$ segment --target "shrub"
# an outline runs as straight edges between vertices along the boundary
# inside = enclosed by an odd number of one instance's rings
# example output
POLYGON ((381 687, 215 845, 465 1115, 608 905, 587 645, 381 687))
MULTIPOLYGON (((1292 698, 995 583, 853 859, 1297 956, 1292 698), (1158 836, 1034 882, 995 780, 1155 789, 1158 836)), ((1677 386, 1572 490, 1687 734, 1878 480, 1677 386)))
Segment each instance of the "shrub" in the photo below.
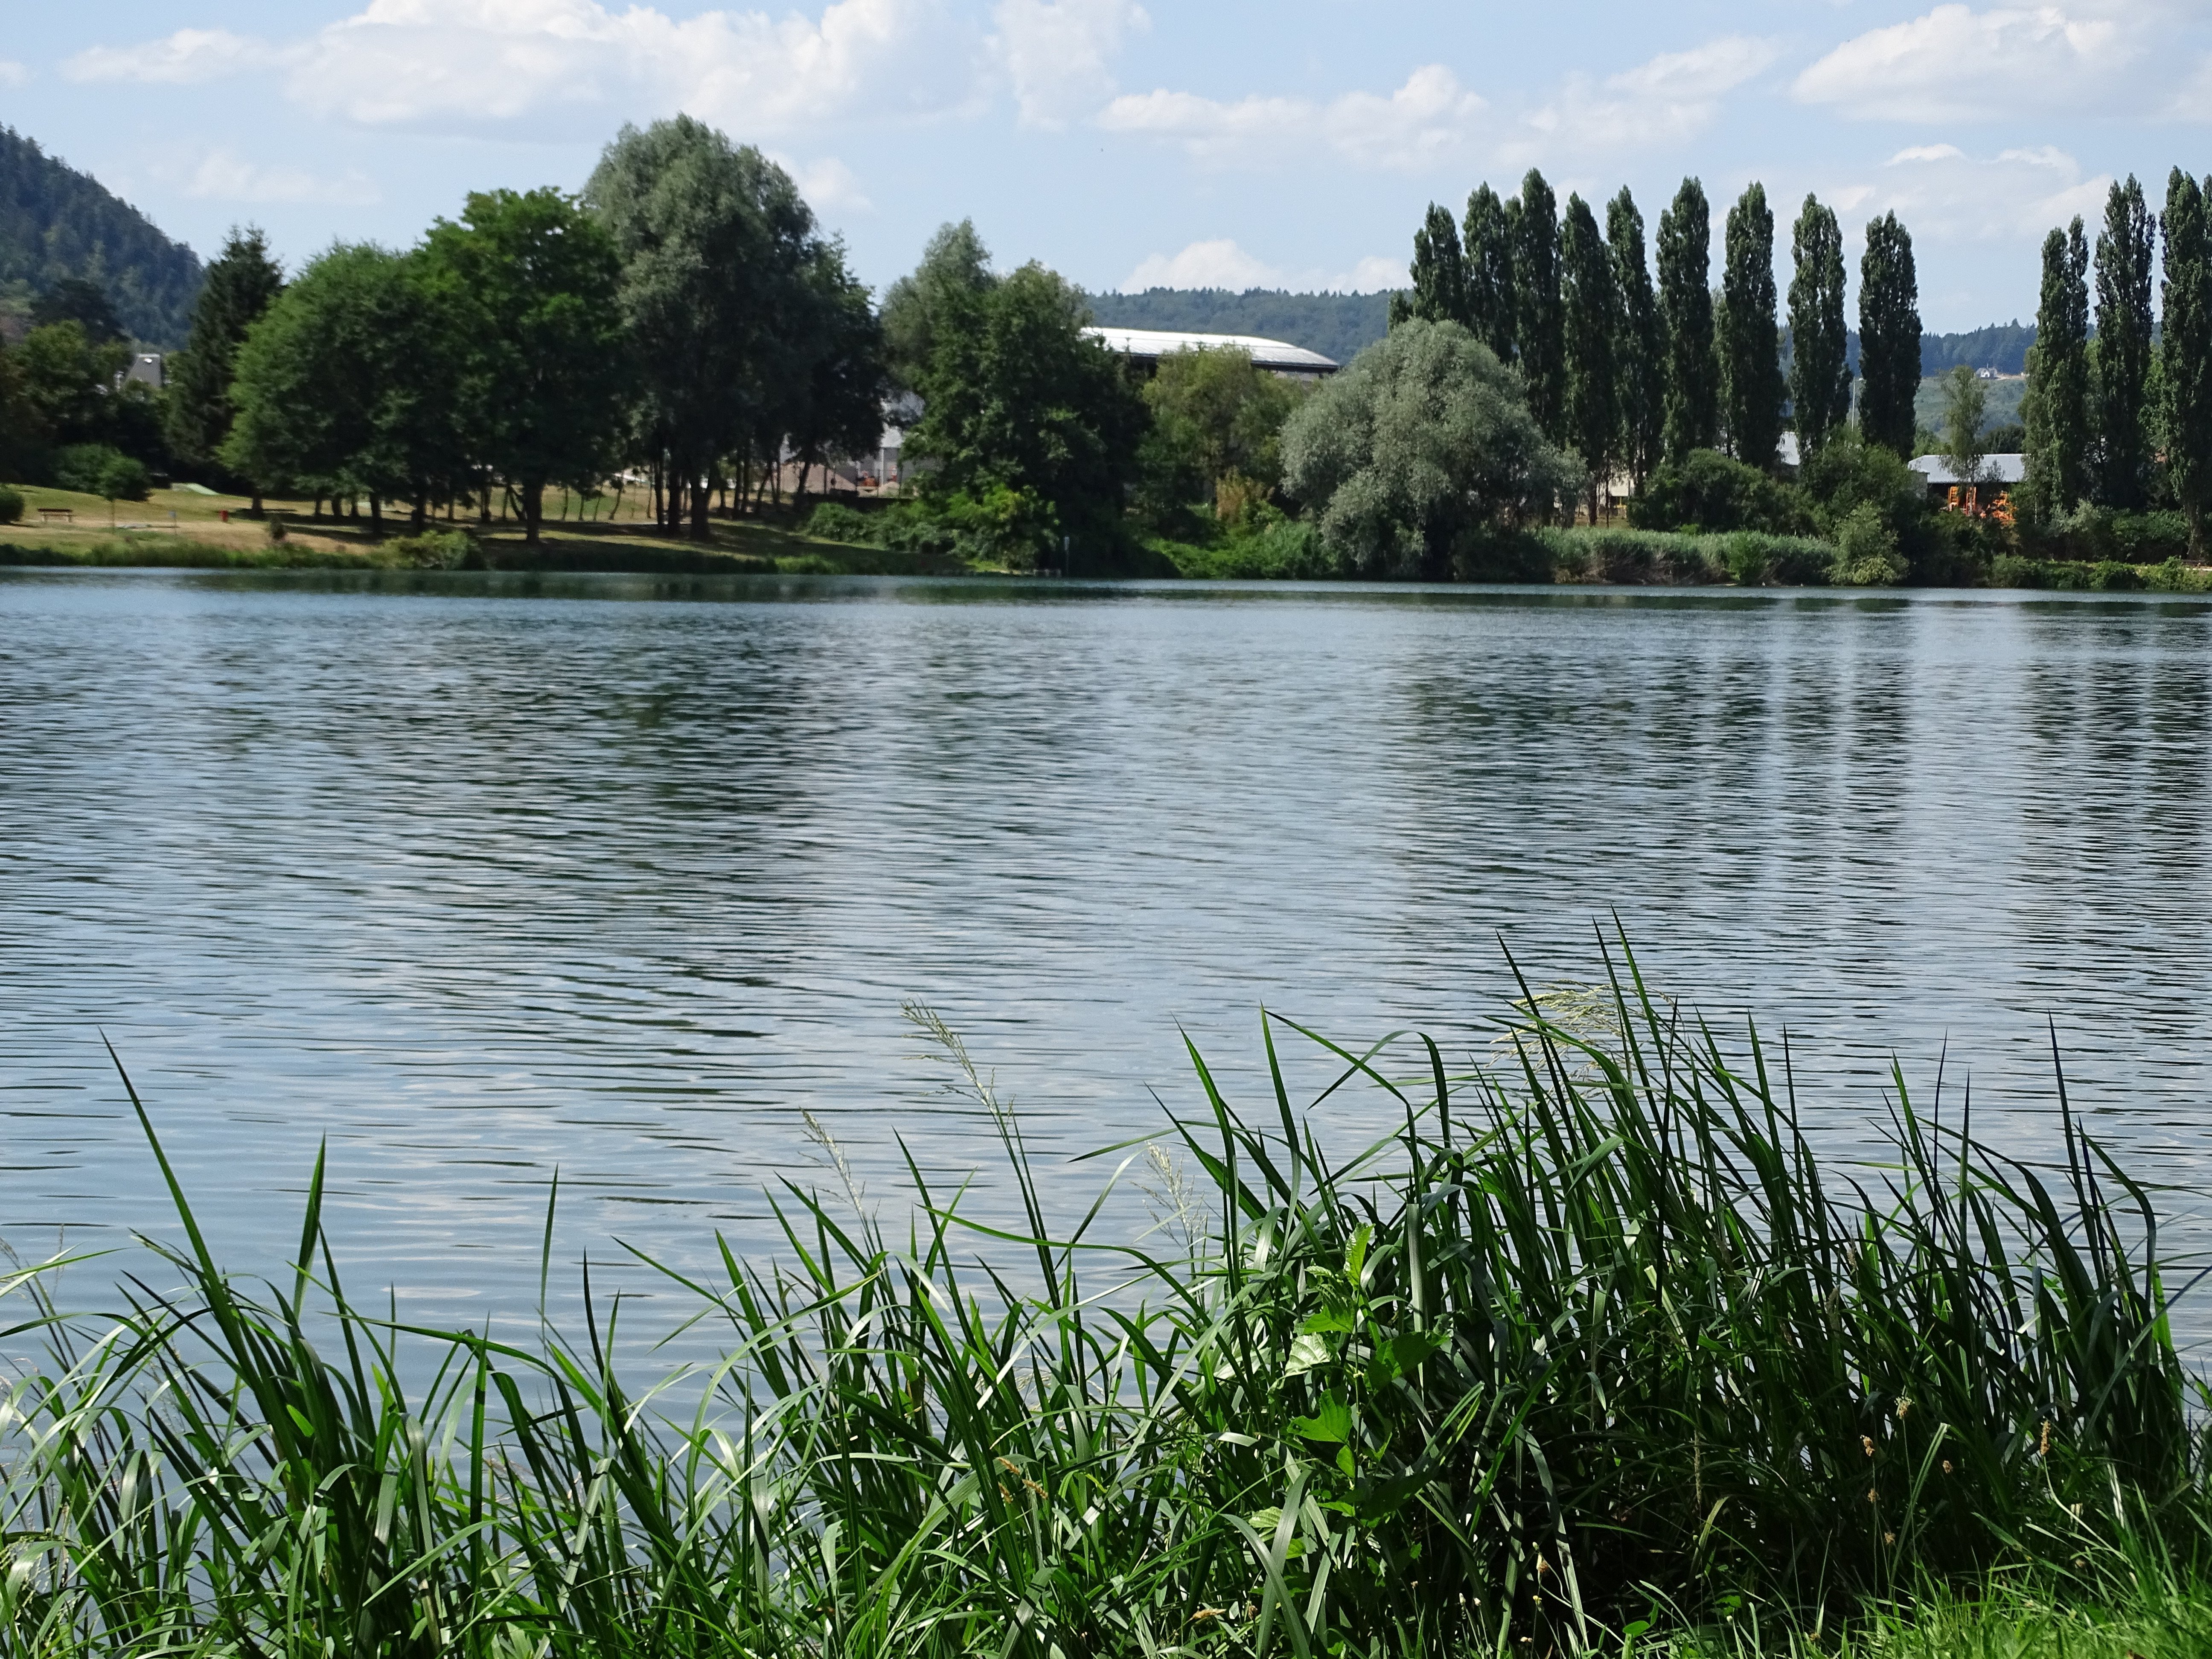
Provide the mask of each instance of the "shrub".
POLYGON ((439 569, 459 569, 477 562, 478 548, 474 538, 459 530, 444 532, 427 532, 422 534, 397 538, 386 544, 386 552, 404 568, 439 569))
POLYGON ((1878 506, 1871 501, 1861 502, 1841 518, 1835 528, 1835 551, 1828 569, 1828 579, 1837 586, 1894 586, 1907 574, 1907 562, 1899 550, 1897 535, 1878 506))
POLYGON ((1661 466, 1629 505, 1630 524, 1638 529, 1662 531, 1692 526, 1712 532, 1753 531, 1783 536, 1802 536, 1816 527, 1810 501, 1802 491, 1772 479, 1760 471, 1710 449, 1692 452, 1680 464, 1661 466))
POLYGON ((264 533, 270 544, 281 545, 287 541, 289 535, 289 525, 283 514, 271 512, 264 523, 264 533))
POLYGON ((805 533, 815 538, 849 544, 881 544, 883 538, 879 527, 872 518, 841 501, 823 501, 814 509, 806 522, 805 533))
POLYGON ((1568 531, 1553 528, 1540 532, 1559 575, 1571 580, 1620 585, 1694 583, 1723 580, 1726 571, 1717 560, 1719 548, 1707 538, 1687 533, 1607 528, 1568 531))
POLYGON ((144 501, 151 490, 151 475, 143 464, 106 444, 82 444, 66 447, 55 454, 52 474, 59 488, 114 501, 144 501))
POLYGON ((1800 478, 1831 537, 1844 520, 1862 506, 1872 507, 1887 526, 1897 545, 1909 546, 1929 515, 1924 481, 1885 445, 1866 443, 1856 428, 1845 427, 1806 461, 1800 478))
POLYGON ((0 525, 16 523, 21 520, 25 510, 25 498, 19 491, 0 485, 0 525))

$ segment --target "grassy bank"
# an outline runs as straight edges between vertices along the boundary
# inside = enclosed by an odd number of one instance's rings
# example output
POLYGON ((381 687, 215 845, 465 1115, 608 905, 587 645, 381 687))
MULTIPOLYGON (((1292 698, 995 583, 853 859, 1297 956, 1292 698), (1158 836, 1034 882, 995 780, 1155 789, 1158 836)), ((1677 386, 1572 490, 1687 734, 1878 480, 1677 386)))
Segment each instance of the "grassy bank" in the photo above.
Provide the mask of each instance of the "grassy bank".
POLYGON ((1863 1181, 1832 1177, 1801 1135, 1786 1057, 1682 1024, 1629 985, 1513 1030, 1481 1069, 1458 1073, 1420 1039, 1355 1054, 1276 1020, 1265 1026, 1270 1090, 1240 1112, 1193 1053, 1198 1112, 1134 1159, 1157 1171, 1161 1229, 1133 1244, 1095 1235, 1096 1217, 1048 1214, 1015 1119, 941 1023, 914 1014, 998 1133, 1027 1224, 993 1233, 912 1167, 913 1213, 884 1225, 860 1198, 782 1194, 783 1255, 670 1284, 724 1340, 710 1372, 621 1377, 601 1318, 528 1346, 416 1328, 346 1296, 320 1229, 318 1165, 294 1262, 264 1282, 232 1277, 210 1255, 173 1179, 188 1244, 136 1267, 130 1293, 101 1316, 63 1317, 38 1267, 7 1281, 11 1344, 43 1322, 53 1358, 9 1395, 0 1533, 0 1627, 21 1654, 691 1655, 1530 1654, 1802 1648, 1873 1653, 1992 1653, 2198 1652, 2208 1518, 2203 1393, 2173 1350, 2150 1198, 2056 1103, 2063 1165, 2031 1169, 1980 1140, 1954 1101, 1895 1099, 1893 1169, 1863 1181), (1390 1133, 1339 1162, 1304 1127, 1291 1078, 1366 1094, 1390 1133))

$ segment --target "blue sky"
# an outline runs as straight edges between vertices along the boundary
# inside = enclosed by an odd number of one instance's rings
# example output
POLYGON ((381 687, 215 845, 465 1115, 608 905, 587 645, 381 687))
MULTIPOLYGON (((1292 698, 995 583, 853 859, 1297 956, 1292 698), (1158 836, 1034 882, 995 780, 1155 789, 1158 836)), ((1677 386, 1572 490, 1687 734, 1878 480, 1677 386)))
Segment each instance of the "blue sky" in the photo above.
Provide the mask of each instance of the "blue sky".
POLYGON ((686 110, 781 159, 872 284, 899 275, 940 222, 972 216, 1003 266, 1037 258, 1094 289, 1163 283, 1376 289, 1400 282, 1412 232, 1429 200, 1460 206, 1480 179, 1510 188, 1529 165, 1595 200, 1628 183, 1652 222, 1685 172, 1700 174, 1717 210, 1759 178, 1786 225, 1808 189, 1837 207, 1855 241, 1866 217, 1894 206, 1915 234, 1927 325, 1948 330, 2033 314, 2041 234, 2078 211, 2094 222, 2110 179, 2134 170, 2159 194, 2170 166, 2212 167, 2212 5, 2093 0, 1986 8, 1837 0, 1516 5, 1228 0, 1176 7, 1127 0, 843 0, 781 12, 662 0, 113 0, 71 7, 12 0, 0 45, 0 118, 106 183, 205 254, 234 222, 258 222, 295 263, 337 238, 404 244, 475 187, 580 185, 618 126, 686 110))

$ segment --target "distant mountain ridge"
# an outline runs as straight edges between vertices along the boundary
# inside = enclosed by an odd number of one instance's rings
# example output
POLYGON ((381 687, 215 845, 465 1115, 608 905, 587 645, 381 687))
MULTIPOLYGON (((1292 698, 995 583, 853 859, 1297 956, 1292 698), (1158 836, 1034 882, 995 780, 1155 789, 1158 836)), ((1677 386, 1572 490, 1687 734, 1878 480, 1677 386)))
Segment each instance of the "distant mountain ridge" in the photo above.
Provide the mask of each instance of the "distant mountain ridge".
MULTIPOLYGON (((1258 336, 1304 347, 1345 363, 1387 331, 1389 295, 1294 294, 1280 290, 1174 289, 1156 288, 1134 294, 1106 293, 1086 295, 1098 325, 1111 326, 1258 336)), ((2034 339, 2034 327, 2016 321, 1964 332, 1922 336, 1923 376, 1940 375, 1958 363, 2011 375, 2024 373, 2026 352, 2034 339)), ((1856 370, 1858 337, 1853 330, 1847 341, 1848 359, 1856 370)))
POLYGON ((184 345, 203 278, 202 261, 191 247, 164 234, 149 219, 90 177, 45 154, 36 142, 0 126, 0 301, 15 310, 64 278, 78 277, 97 282, 106 289, 118 319, 140 341, 167 349, 184 345))

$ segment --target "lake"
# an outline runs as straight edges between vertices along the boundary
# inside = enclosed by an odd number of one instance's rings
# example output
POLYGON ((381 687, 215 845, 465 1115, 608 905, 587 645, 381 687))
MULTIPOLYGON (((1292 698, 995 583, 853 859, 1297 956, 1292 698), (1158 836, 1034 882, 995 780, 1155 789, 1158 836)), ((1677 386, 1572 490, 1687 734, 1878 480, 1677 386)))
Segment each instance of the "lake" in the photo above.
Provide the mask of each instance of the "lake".
MULTIPOLYGON (((316 1146, 329 1143, 331 1230, 356 1292, 391 1285, 420 1318, 512 1321, 534 1307, 548 1182, 560 1170, 556 1279, 586 1254, 636 1290, 614 1240, 689 1267, 776 1247, 764 1188, 830 1180, 806 1114, 835 1136, 884 1214, 902 1213, 900 1141, 935 1179, 994 1165, 990 1131, 900 1014, 909 1000, 942 1012, 1018 1103, 1052 1201, 1077 1217, 1110 1166, 1068 1159, 1197 1109, 1182 1030, 1251 1103, 1263 1005, 1352 1044, 1418 1027, 1459 1061, 1485 1054, 1511 985, 1500 942, 1542 988, 1601 978, 1595 931, 1619 917, 1656 988, 1715 1018, 1788 1033, 1808 1121, 1838 1160, 1876 1159, 1891 1057, 1924 1096, 1948 1042, 1947 1110, 1971 1073, 1977 1121, 2005 1150, 2040 1157, 2057 1141, 2048 1020, 2092 1130, 2168 1193, 2184 1247, 2212 1245, 2199 1192, 2212 1165, 2212 605, 2136 596, 1052 584, 964 580, 9 571, 0 578, 0 1237, 21 1256, 173 1234, 156 1173, 101 1042, 114 1043, 227 1259, 263 1271, 289 1257, 316 1146)), ((1321 1111, 1335 1145, 1388 1133, 1382 1107, 1346 1093, 1321 1111)))

